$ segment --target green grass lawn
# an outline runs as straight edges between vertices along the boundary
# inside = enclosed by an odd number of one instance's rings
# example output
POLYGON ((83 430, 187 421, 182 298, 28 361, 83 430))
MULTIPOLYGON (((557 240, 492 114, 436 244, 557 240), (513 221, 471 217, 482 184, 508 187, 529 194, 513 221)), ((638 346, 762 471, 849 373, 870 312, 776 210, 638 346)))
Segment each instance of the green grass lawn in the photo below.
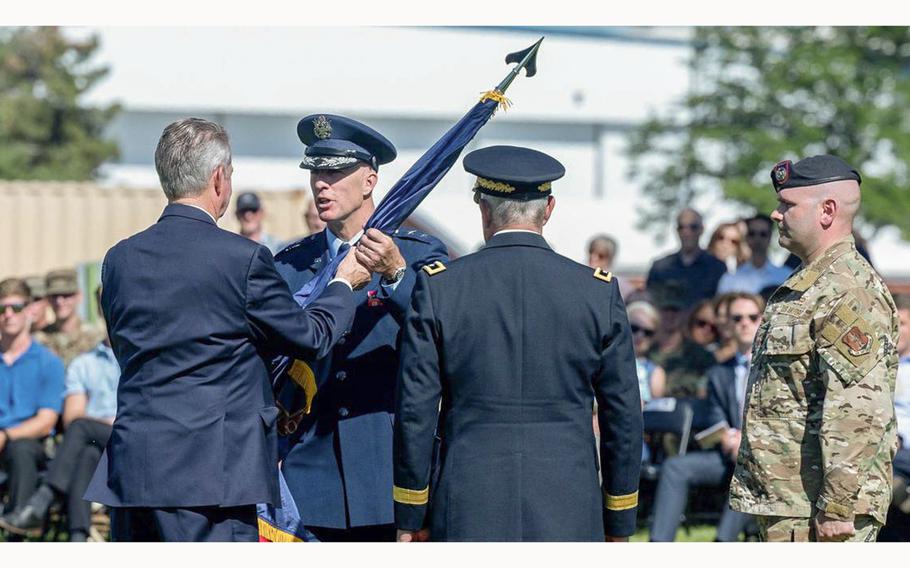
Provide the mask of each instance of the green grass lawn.
MULTIPOLYGON (((675 542, 713 542, 716 535, 716 527, 712 525, 694 525, 687 530, 681 527, 677 532, 675 542)), ((630 539, 631 542, 647 542, 649 533, 648 528, 640 528, 630 539)))

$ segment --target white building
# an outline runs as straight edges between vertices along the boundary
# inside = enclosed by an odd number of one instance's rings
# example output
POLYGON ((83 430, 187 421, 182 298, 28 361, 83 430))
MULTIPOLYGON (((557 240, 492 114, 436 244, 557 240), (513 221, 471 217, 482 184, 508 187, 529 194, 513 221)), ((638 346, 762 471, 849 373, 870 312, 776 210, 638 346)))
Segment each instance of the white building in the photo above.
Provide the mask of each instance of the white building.
MULTIPOLYGON (((515 103, 507 113, 498 112, 466 150, 493 144, 527 145, 554 155, 567 167, 566 177, 553 185, 558 207, 544 234, 558 252, 583 262, 587 238, 602 231, 619 238, 618 272, 643 273, 654 258, 676 248, 674 235, 659 245, 650 232, 635 228, 642 197, 638 188, 626 178, 625 131, 645 118, 651 110, 664 109, 686 91, 690 78, 685 62, 690 53, 687 28, 581 28, 540 30, 496 28, 289 28, 117 28, 71 29, 72 34, 98 33, 102 44, 95 61, 110 65, 111 75, 89 94, 89 102, 120 102, 124 109, 110 131, 120 144, 121 158, 105 168, 106 183, 147 187, 158 186, 153 163, 154 147, 166 123, 193 114, 223 123, 233 138, 235 190, 306 188, 309 176, 297 167, 303 148, 296 135, 296 123, 302 116, 316 112, 344 114, 372 125, 398 146, 399 158, 379 171, 381 196, 431 144, 509 71, 503 58, 546 35, 538 59, 538 76, 517 78, 506 95, 515 103)), ((462 252, 470 252, 482 242, 478 215, 469 190, 473 180, 458 163, 418 210, 419 217, 462 252)), ((888 276, 910 274, 901 265, 902 252, 908 252, 891 231, 885 231, 870 248, 877 265, 888 276)), ((707 228, 744 213, 712 195, 698 205, 706 214, 707 228)))

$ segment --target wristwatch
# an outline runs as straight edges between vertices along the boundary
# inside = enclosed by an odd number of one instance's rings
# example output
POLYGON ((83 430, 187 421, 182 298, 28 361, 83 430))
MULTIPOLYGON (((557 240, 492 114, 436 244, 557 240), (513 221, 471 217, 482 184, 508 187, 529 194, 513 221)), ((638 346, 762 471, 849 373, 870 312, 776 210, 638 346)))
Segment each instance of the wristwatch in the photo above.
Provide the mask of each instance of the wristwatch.
POLYGON ((406 265, 402 266, 395 271, 390 279, 382 278, 382 284, 387 285, 393 285, 397 283, 402 280, 406 271, 407 267, 406 265))

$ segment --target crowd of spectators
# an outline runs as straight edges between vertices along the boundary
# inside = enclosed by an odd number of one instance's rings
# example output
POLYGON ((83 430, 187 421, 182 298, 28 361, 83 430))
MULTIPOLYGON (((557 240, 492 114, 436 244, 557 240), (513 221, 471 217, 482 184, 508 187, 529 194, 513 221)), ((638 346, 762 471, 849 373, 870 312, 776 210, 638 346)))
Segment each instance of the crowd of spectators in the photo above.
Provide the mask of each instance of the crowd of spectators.
POLYGON ((91 533, 91 505, 81 499, 106 443, 116 411, 116 390, 120 372, 103 328, 82 321, 77 310, 82 298, 75 269, 54 270, 43 277, 7 278, 0 283, 0 349, 3 359, 0 369, 0 526, 10 538, 41 535, 47 529, 51 506, 60 502, 67 521, 64 531, 72 541, 86 541, 91 533))
MULTIPOLYGON (((752 342, 759 327, 766 301, 800 264, 798 258, 779 265, 770 260, 769 251, 777 227, 766 214, 720 223, 712 232, 706 248, 699 246, 705 229, 700 212, 687 207, 678 214, 676 226, 679 250, 653 261, 642 286, 623 288, 633 340, 643 409, 647 412, 671 411, 684 401, 693 409, 689 443, 683 445, 677 437, 661 432, 645 432, 647 441, 657 436, 658 446, 665 450, 652 491, 643 491, 639 509, 641 526, 648 528, 650 541, 674 541, 681 523, 703 522, 708 518, 717 524, 716 540, 733 541, 757 534, 749 516, 730 510, 725 498, 737 456, 752 342)), ((894 294, 901 322, 899 352, 900 360, 895 393, 895 406, 901 445, 894 462, 894 494, 888 523, 879 540, 910 540, 910 296, 894 294)), ((589 266, 611 266, 616 260, 617 240, 600 234, 588 243, 589 266)), ((854 234, 859 252, 869 261, 866 242, 854 234)), ((655 458, 646 446, 642 457, 646 463, 655 458)))

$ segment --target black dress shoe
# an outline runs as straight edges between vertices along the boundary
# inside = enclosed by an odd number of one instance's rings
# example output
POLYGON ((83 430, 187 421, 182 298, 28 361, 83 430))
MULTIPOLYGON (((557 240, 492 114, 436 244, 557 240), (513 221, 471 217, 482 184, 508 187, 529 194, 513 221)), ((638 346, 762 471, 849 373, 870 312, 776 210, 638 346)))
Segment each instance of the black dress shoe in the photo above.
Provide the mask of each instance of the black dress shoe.
POLYGON ((43 533, 44 517, 38 513, 34 507, 27 505, 0 518, 0 527, 11 533, 24 536, 33 537, 39 536, 43 533))

